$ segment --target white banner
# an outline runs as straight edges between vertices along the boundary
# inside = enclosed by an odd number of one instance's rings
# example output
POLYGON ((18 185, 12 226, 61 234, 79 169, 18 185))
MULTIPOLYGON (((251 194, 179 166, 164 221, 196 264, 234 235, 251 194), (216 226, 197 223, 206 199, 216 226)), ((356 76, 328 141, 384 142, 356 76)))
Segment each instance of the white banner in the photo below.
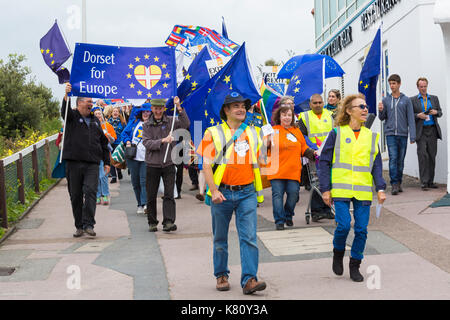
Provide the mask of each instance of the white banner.
POLYGON ((220 71, 231 58, 232 57, 226 57, 222 58, 219 58, 205 61, 210 77, 211 78, 220 71))

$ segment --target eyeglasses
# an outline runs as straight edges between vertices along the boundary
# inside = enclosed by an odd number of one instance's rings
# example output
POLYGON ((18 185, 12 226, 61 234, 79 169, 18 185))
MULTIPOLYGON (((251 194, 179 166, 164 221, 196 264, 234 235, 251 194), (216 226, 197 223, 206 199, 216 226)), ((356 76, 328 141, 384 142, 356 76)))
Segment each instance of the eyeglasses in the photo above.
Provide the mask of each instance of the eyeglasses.
POLYGON ((362 111, 363 110, 368 109, 368 106, 364 104, 361 104, 357 106, 353 106, 353 108, 359 107, 362 111))

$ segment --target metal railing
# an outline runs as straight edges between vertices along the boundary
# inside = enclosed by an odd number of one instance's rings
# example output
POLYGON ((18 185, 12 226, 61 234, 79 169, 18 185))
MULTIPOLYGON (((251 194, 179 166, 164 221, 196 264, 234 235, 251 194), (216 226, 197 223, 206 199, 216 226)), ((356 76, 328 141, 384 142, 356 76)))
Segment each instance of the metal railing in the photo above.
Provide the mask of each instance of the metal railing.
POLYGON ((15 203, 19 201, 25 205, 25 194, 27 189, 31 189, 38 194, 40 193, 40 182, 44 179, 51 179, 53 168, 58 155, 59 150, 54 141, 58 138, 58 133, 40 141, 12 155, 0 160, 0 226, 4 228, 8 228, 8 217, 7 206, 8 200, 15 203))

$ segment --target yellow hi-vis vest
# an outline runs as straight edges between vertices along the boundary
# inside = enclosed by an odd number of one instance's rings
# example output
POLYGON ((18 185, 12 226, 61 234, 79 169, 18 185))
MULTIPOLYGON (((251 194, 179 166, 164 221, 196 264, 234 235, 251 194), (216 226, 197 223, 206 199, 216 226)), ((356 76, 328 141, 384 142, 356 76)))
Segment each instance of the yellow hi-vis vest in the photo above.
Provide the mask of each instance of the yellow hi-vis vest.
MULTIPOLYGON (((226 154, 222 156, 223 150, 226 143, 232 139, 232 135, 231 130, 225 122, 221 124, 213 127, 206 128, 211 133, 216 153, 214 163, 218 164, 213 176, 215 185, 219 188, 226 168, 226 165, 233 151, 234 145, 234 141, 226 151, 226 154)), ((263 188, 260 171, 256 156, 259 150, 262 145, 262 141, 260 137, 260 128, 252 126, 247 126, 244 132, 245 132, 248 138, 253 169, 255 190, 257 194, 257 202, 260 203, 264 202, 263 188)), ((207 195, 211 197, 211 192, 208 187, 207 195)))
POLYGON ((331 180, 332 184, 331 193, 332 198, 355 198, 361 201, 372 201, 372 191, 373 181, 372 170, 375 159, 379 151, 378 149, 379 135, 362 126, 357 140, 352 129, 347 125, 336 128, 337 135, 334 150, 331 175, 331 180))
POLYGON ((302 112, 299 117, 299 121, 303 121, 308 133, 308 137, 313 144, 317 143, 316 139, 322 142, 324 141, 328 134, 333 128, 333 122, 332 113, 326 109, 323 109, 322 117, 319 120, 318 116, 311 110, 306 112, 302 112))

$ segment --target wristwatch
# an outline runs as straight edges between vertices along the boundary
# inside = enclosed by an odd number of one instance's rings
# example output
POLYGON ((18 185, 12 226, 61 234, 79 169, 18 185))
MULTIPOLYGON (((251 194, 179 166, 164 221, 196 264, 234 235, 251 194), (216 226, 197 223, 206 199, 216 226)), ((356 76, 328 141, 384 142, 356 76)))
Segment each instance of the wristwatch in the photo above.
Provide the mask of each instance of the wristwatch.
POLYGON ((385 190, 381 189, 382 190, 378 190, 378 192, 385 192, 385 190))

